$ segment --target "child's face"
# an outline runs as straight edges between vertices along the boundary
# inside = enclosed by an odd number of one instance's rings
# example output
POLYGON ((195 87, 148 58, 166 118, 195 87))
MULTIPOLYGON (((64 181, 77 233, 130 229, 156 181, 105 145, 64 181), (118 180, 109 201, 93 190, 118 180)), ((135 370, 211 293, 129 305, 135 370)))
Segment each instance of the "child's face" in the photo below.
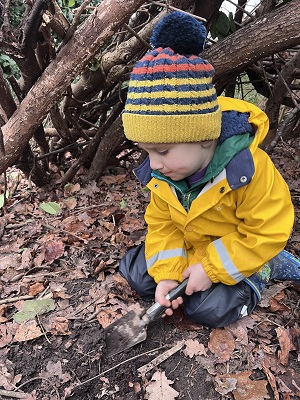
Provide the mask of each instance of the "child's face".
POLYGON ((216 145, 216 141, 210 140, 209 141, 189 143, 166 143, 161 144, 143 143, 139 143, 139 147, 147 151, 150 159, 150 165, 152 169, 160 171, 161 173, 175 181, 183 179, 191 175, 207 166, 213 156, 216 145))

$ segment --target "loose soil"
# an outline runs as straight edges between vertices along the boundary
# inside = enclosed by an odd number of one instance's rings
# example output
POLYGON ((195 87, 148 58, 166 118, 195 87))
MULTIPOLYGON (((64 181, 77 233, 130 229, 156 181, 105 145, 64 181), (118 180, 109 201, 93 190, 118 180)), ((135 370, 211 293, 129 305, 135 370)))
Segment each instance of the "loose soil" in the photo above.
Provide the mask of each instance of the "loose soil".
MULTIPOLYGON (((1 219, 0 296, 0 399, 20 398, 48 400, 67 399, 114 399, 118 400, 161 399, 167 400, 178 399, 190 400, 203 399, 300 399, 300 354, 299 297, 300 287, 290 282, 273 282, 266 290, 262 301, 253 314, 224 329, 210 329, 195 325, 178 310, 174 316, 160 319, 149 326, 147 340, 126 351, 111 357, 107 356, 103 328, 137 306, 148 307, 118 274, 118 263, 127 249, 142 242, 145 234, 143 214, 149 194, 140 188, 131 171, 131 166, 111 167, 98 183, 85 183, 78 178, 78 182, 63 189, 35 188, 25 179, 12 170, 9 176, 9 190, 13 193, 3 211, 1 219), (32 299, 53 299, 56 309, 41 313, 21 323, 14 320, 15 312, 22 310, 27 300, 21 296, 28 296, 32 299), (41 209, 40 205, 51 201, 61 205, 61 211, 52 216, 41 209), (163 354, 167 358, 142 374, 138 370, 163 354)), ((295 227, 286 249, 300 257, 300 218, 299 139, 291 139, 275 148, 271 157, 289 185, 296 213, 295 227)))

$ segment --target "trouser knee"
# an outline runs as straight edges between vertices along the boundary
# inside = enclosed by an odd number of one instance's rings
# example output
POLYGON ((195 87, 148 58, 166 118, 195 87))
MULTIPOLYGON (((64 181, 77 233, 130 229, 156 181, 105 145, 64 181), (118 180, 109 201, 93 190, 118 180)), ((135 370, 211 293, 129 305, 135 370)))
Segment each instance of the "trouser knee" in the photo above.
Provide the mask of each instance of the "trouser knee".
POLYGON ((209 289, 207 291, 194 293, 192 296, 185 296, 184 305, 185 314, 196 323, 212 328, 223 327, 230 324, 243 317, 250 314, 258 303, 258 299, 255 293, 247 283, 241 282, 233 286, 229 286, 219 283, 220 284, 215 284, 209 289))
POLYGON ((119 270, 120 274, 126 279, 131 287, 140 295, 143 300, 148 301, 153 300, 155 294, 156 284, 153 278, 148 274, 147 269, 144 252, 144 245, 141 245, 134 248, 130 249, 120 261, 119 270))

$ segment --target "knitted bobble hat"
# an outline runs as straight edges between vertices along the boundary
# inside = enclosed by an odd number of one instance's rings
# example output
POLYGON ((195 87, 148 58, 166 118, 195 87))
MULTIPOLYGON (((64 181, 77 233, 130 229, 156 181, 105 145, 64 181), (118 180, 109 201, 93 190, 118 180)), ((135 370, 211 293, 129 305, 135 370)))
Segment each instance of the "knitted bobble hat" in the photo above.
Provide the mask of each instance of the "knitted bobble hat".
POLYGON ((146 54, 133 68, 130 79, 127 99, 122 117, 125 135, 131 141, 145 143, 167 143, 196 142, 219 138, 221 129, 221 110, 218 103, 216 92, 212 83, 214 69, 211 64, 197 55, 203 49, 206 37, 206 30, 202 23, 196 20, 193 16, 178 12, 172 12, 164 17, 154 28, 151 43, 154 49, 146 54))

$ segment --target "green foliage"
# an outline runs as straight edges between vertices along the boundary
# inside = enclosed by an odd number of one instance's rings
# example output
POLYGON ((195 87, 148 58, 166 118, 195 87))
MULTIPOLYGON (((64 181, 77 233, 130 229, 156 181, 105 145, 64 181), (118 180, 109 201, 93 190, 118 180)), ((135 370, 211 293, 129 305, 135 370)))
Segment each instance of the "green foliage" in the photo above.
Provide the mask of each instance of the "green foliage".
POLYGON ((51 299, 43 299, 39 300, 28 300, 24 302, 22 311, 17 312, 13 315, 13 319, 17 322, 20 323, 33 319, 38 315, 44 314, 50 311, 56 310, 55 309, 55 304, 53 300, 51 299))
POLYGON ((248 75, 246 74, 241 74, 235 88, 235 96, 233 97, 237 98, 242 99, 256 105, 260 107, 260 103, 263 101, 264 97, 258 93, 254 87, 249 81, 248 75))
POLYGON ((125 199, 122 199, 120 203, 120 208, 121 210, 125 208, 126 208, 126 206, 127 204, 125 199))
MULTIPOLYGON (((82 0, 57 0, 58 4, 66 16, 71 22, 74 17, 74 9, 75 9, 81 6, 82 2, 82 0)), ((99 5, 102 1, 96 0, 91 0, 90 3, 90 7, 95 7, 99 5)), ((84 10, 84 15, 89 14, 93 11, 92 10, 91 8, 84 10)))
POLYGON ((18 67, 14 60, 13 60, 8 56, 4 54, 0 54, 0 65, 3 71, 3 73, 6 78, 13 75, 14 76, 15 76, 17 80, 20 76, 20 72, 18 67))
MULTIPOLYGON (((15 28, 19 27, 20 23, 22 20, 24 13, 25 9, 23 0, 12 0, 10 1, 9 10, 9 22, 11 26, 15 28)), ((0 12, 0 24, 1 26, 3 22, 3 18, 0 12)))
POLYGON ((61 209, 60 205, 58 203, 52 202, 44 202, 40 204, 40 208, 47 213, 53 215, 57 214, 61 209))
POLYGON ((213 22, 210 31, 210 33, 213 39, 217 38, 220 40, 234 32, 235 32, 235 25, 232 12, 230 12, 228 16, 223 12, 219 11, 217 16, 213 22))

